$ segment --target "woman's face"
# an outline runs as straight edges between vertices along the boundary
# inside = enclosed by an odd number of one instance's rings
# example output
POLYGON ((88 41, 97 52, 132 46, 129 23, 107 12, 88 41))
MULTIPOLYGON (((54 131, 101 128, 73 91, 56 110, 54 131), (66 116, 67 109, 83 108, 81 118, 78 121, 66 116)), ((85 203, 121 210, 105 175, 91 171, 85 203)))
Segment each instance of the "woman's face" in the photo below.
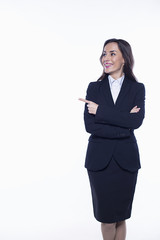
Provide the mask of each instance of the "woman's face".
POLYGON ((113 43, 108 43, 104 48, 101 61, 104 68, 104 72, 110 75, 115 79, 117 79, 123 75, 123 70, 124 64, 125 62, 121 52, 118 47, 118 44, 115 42, 111 42, 113 43))

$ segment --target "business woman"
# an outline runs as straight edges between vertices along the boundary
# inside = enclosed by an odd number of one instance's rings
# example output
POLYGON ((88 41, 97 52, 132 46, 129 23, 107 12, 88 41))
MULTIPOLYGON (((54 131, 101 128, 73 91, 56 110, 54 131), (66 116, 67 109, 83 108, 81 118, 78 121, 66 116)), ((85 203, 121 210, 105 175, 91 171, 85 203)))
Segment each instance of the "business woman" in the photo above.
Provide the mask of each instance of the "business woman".
POLYGON ((85 102, 84 120, 86 131, 91 134, 89 140, 85 162, 85 166, 87 169, 90 182, 93 204, 94 215, 97 220, 101 222, 102 235, 104 240, 125 240, 126 236, 126 227, 125 220, 131 217, 131 212, 137 178, 138 171, 140 164, 139 152, 137 142, 134 134, 134 130, 140 127, 144 118, 144 108, 145 92, 144 85, 136 80, 132 70, 134 62, 131 47, 127 41, 120 39, 109 39, 104 43, 103 50, 100 60, 103 67, 103 75, 95 82, 91 82, 88 87, 86 99, 78 99, 85 102))

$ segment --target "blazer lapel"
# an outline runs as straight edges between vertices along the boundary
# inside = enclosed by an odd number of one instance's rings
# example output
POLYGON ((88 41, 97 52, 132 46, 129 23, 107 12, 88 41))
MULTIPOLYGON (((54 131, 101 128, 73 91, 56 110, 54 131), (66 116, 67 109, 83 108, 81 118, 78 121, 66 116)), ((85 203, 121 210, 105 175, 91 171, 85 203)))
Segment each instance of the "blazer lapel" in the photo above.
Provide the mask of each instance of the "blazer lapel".
POLYGON ((125 97, 128 92, 128 91, 130 87, 130 81, 126 78, 128 77, 125 77, 119 94, 117 98, 116 103, 114 103, 112 96, 112 95, 109 84, 108 77, 106 77, 106 78, 102 80, 101 91, 100 95, 102 94, 104 100, 108 103, 106 104, 112 107, 117 107, 121 105, 121 103, 125 97))
POLYGON ((115 106, 119 106, 124 98, 125 98, 126 94, 127 94, 130 87, 129 80, 128 81, 126 77, 125 76, 123 83, 119 94, 116 101, 115 106))
POLYGON ((113 100, 109 84, 108 77, 107 77, 103 80, 102 81, 102 93, 104 97, 105 101, 106 99, 107 105, 114 106, 115 105, 113 100))

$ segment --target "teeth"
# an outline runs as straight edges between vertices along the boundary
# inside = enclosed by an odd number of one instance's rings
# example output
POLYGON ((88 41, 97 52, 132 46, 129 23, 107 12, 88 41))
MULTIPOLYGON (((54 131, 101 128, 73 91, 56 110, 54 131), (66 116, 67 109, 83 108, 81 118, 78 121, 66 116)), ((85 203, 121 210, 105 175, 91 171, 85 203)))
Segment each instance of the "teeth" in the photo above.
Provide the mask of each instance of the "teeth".
POLYGON ((109 66, 113 64, 110 63, 104 63, 104 65, 109 66))
POLYGON ((113 65, 111 64, 104 64, 105 67, 109 67, 113 65))

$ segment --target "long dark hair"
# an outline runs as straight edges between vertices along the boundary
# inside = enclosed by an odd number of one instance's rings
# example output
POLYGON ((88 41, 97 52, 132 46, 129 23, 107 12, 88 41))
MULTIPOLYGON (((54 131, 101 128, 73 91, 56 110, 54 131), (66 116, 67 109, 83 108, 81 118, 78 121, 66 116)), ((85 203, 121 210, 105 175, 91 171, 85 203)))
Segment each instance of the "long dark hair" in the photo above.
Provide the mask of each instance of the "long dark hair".
MULTIPOLYGON (((131 47, 129 43, 126 41, 121 39, 117 39, 113 38, 113 39, 106 40, 104 44, 103 49, 104 51, 104 47, 109 43, 110 43, 114 42, 118 44, 118 47, 121 52, 125 62, 123 70, 126 76, 130 79, 134 81, 138 81, 137 80, 133 72, 134 60, 131 47)), ((103 69, 103 72, 99 79, 97 80, 99 81, 103 80, 108 74, 105 73, 103 69)), ((100 61, 102 65, 103 50, 102 53, 100 57, 100 61)))

